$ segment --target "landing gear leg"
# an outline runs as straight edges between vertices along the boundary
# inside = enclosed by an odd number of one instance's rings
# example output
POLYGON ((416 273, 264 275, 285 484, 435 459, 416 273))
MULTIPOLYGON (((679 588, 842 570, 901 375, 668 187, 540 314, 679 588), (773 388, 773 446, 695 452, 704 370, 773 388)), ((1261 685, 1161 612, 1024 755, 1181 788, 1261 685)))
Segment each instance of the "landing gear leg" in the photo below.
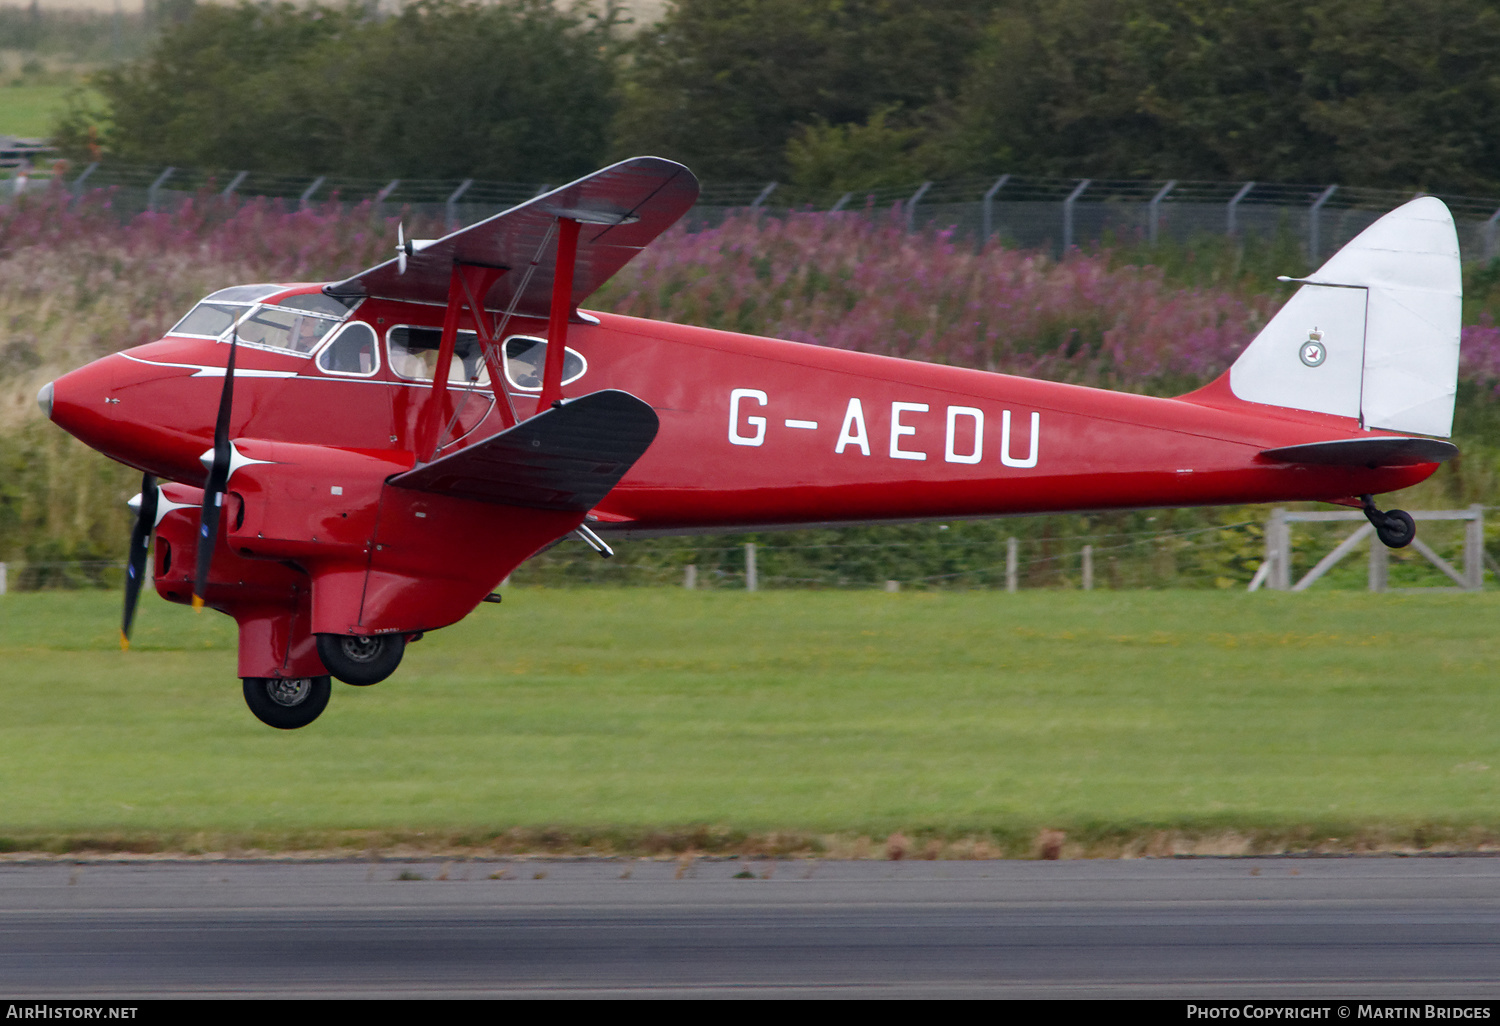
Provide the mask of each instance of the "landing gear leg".
POLYGON ((243 678, 243 689, 247 704, 256 717, 266 724, 279 729, 296 729, 312 723, 327 706, 331 691, 330 679, 327 675, 307 678, 243 678))
POLYGON ((1383 512, 1377 509, 1371 495, 1362 495, 1363 511, 1375 530, 1380 541, 1389 548, 1395 549, 1404 548, 1414 540, 1416 535, 1416 528, 1414 520, 1410 514, 1405 511, 1395 509, 1383 512))

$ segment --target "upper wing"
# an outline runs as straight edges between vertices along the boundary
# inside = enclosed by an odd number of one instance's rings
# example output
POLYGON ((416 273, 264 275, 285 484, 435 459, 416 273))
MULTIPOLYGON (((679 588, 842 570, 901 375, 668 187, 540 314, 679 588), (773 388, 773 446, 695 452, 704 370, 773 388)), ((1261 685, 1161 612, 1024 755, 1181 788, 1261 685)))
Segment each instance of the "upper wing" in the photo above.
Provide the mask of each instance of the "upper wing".
MULTIPOLYGON (((325 287, 324 292, 342 298, 377 297, 446 305, 452 266, 459 263, 509 268, 481 300, 490 310, 508 310, 528 266, 559 216, 582 221, 570 305, 573 310, 641 250, 675 222, 696 202, 700 188, 696 177, 683 165, 657 157, 638 157, 620 162, 414 250, 403 275, 395 258, 325 287)), ((518 315, 547 317, 554 278, 555 237, 544 251, 515 308, 518 315)))

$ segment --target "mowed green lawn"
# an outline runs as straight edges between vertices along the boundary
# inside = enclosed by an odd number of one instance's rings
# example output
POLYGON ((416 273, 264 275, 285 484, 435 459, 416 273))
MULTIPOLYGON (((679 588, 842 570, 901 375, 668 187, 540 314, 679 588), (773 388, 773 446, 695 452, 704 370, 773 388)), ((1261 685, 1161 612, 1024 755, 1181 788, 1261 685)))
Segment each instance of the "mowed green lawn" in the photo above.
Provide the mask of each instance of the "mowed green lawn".
POLYGON ((1468 829, 1500 836, 1500 596, 1150 592, 922 593, 512 589, 504 601, 414 645, 394 679, 363 690, 338 684, 324 717, 303 731, 278 732, 252 719, 235 675, 233 623, 146 598, 132 652, 117 650, 117 596, 101 592, 0 596, 0 842, 15 849, 48 837, 209 835, 254 838, 355 830, 479 839, 519 827, 622 838, 701 825, 720 832, 1023 838, 1052 827, 1076 836, 1125 836, 1158 830, 1419 838, 1468 829))
POLYGON ((11 135, 23 137, 45 137, 51 133, 55 121, 66 107, 66 97, 73 90, 71 86, 0 85, 0 135, 11 135))

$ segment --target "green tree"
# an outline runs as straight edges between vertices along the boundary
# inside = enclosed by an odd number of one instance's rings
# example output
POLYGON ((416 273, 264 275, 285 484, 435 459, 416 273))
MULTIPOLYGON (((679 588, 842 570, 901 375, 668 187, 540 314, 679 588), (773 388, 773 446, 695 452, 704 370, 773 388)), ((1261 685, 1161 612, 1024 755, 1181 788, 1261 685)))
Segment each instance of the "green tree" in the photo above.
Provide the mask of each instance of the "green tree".
POLYGON ((923 177, 925 166, 921 143, 924 133, 919 126, 902 126, 896 122, 897 110, 883 109, 872 114, 866 122, 832 125, 820 118, 813 123, 799 126, 787 144, 786 157, 790 182, 810 196, 907 184, 923 177))
POLYGON ((985 0, 678 0, 662 21, 637 36, 616 133, 616 153, 652 152, 686 162, 705 177, 733 180, 787 179, 787 144, 801 126, 865 125, 879 110, 919 110, 954 94, 994 3, 985 0))
MULTIPOLYGON (((612 106, 614 52, 609 18, 590 20, 560 11, 545 0, 511 0, 487 5, 459 0, 419 0, 389 19, 374 17, 362 6, 296 8, 288 4, 196 7, 182 23, 167 27, 147 58, 103 73, 94 83, 108 105, 95 132, 107 152, 121 161, 301 174, 332 173, 361 177, 474 177, 517 180, 565 179, 592 169, 603 159, 612 106)), ((76 107, 57 133, 65 151, 82 157, 89 141, 90 112, 76 107)))
POLYGON ((1102 177, 1245 178, 1453 190, 1494 190, 1500 179, 1500 12, 1491 0, 1086 0, 1022 0, 991 23, 941 143, 951 167, 1102 177))

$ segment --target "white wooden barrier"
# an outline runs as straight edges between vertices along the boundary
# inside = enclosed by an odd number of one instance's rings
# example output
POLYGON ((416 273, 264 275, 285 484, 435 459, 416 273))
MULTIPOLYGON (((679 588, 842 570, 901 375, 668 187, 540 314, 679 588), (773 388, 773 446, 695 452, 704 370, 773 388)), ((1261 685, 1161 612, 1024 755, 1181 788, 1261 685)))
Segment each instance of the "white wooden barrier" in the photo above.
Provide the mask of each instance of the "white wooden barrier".
MULTIPOLYGON (((1370 543, 1368 585, 1370 591, 1385 591, 1388 586, 1389 551, 1375 536, 1374 530, 1362 511, 1290 512, 1282 508, 1274 508, 1268 520, 1265 531, 1265 559, 1248 586, 1252 592, 1264 586, 1272 590, 1301 591, 1308 588, 1368 538, 1370 543), (1293 584, 1291 526, 1295 523, 1339 522, 1361 522, 1360 526, 1293 584)), ((1483 506, 1475 504, 1464 510, 1409 511, 1416 523, 1436 521, 1465 521, 1465 535, 1462 571, 1457 570, 1439 555, 1419 537, 1413 540, 1410 547, 1455 582, 1459 590, 1482 591, 1484 569, 1487 558, 1483 546, 1483 506)))

